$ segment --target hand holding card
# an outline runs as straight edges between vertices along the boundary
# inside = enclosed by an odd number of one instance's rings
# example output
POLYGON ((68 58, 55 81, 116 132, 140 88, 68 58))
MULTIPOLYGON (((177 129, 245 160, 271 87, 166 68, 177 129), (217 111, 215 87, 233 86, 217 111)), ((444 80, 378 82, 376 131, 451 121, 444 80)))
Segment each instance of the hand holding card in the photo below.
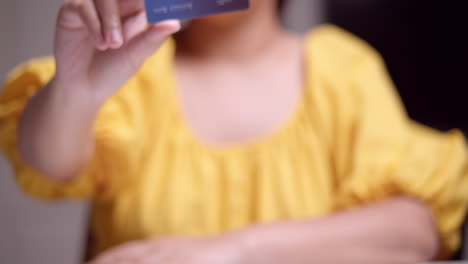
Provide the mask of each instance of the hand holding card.
POLYGON ((169 19, 178 19, 183 20, 212 15, 249 9, 249 0, 145 0, 145 6, 149 24, 150 23, 155 23, 169 19))
POLYGON ((100 104, 115 93, 125 82, 135 74, 146 59, 157 51, 167 37, 180 29, 180 22, 176 20, 169 20, 149 26, 146 20, 144 0, 93 0, 73 1, 67 0, 62 6, 59 13, 56 27, 54 56, 57 67, 55 82, 60 88, 76 91, 82 90, 93 91, 86 94, 94 98, 100 104), (73 85, 73 89, 68 88, 73 85))

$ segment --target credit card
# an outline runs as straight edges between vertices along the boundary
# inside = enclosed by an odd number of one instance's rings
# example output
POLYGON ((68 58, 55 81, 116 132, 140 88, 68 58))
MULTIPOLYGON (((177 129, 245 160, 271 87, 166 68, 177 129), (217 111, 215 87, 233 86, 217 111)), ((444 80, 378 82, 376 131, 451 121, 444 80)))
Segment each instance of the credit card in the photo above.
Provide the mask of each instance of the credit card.
POLYGON ((148 22, 152 24, 169 19, 178 19, 183 20, 229 12, 244 10, 249 8, 249 0, 145 0, 145 5, 148 22))

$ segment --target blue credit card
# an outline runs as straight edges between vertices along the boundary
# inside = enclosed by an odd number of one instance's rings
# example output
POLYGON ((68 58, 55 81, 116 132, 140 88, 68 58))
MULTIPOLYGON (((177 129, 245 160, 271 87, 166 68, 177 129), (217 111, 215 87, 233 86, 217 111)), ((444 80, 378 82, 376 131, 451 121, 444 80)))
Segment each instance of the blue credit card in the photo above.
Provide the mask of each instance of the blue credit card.
POLYGON ((244 10, 249 8, 249 0, 145 0, 145 5, 148 21, 150 23, 155 23, 169 19, 178 19, 183 20, 229 12, 244 10))

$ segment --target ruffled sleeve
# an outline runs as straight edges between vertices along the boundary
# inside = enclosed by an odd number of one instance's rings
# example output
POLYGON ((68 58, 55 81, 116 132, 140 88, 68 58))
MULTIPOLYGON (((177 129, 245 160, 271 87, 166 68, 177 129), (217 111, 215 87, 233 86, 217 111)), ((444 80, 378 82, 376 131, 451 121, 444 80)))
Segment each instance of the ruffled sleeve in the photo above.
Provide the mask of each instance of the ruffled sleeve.
POLYGON ((446 133, 441 133, 410 121, 405 112, 381 57, 371 48, 361 41, 345 35, 346 43, 352 43, 353 54, 349 57, 352 62, 347 69, 353 69, 345 75, 347 88, 336 92, 337 104, 339 109, 336 114, 338 135, 335 144, 334 164, 340 183, 338 209, 348 208, 385 199, 394 196, 408 196, 419 199, 431 207, 440 236, 441 248, 440 257, 446 257, 453 253, 460 245, 461 225, 467 212, 468 194, 468 167, 467 150, 463 134, 456 130, 446 133))
POLYGON ((99 114, 95 126, 95 151, 91 162, 76 180, 65 184, 61 184, 50 180, 25 164, 19 155, 17 132, 19 118, 28 100, 32 96, 52 78, 55 72, 54 58, 43 58, 31 61, 13 70, 8 76, 0 95, 0 149, 11 163, 18 185, 28 194, 37 198, 48 199, 68 198, 73 199, 106 199, 112 197, 129 185, 130 175, 134 175, 141 152, 140 135, 136 134, 138 128, 134 123, 135 107, 139 104, 131 93, 132 89, 125 89, 106 102, 99 114))

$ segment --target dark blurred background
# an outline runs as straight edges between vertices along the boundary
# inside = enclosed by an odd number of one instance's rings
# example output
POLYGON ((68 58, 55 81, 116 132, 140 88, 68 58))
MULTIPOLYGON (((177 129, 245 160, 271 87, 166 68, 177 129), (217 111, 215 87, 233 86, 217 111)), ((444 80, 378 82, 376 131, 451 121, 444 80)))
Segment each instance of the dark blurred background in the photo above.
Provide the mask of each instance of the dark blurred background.
POLYGON ((465 1, 400 0, 326 0, 325 11, 326 20, 336 24, 352 32, 365 39, 381 52, 385 59, 390 72, 398 88, 400 94, 411 117, 423 123, 442 130, 457 128, 463 129, 466 135, 468 131, 468 106, 466 94, 468 86, 467 76, 468 42, 466 36, 468 32, 466 17, 465 1))
MULTIPOLYGON (((462 20, 467 9, 462 8, 463 1, 401 0, 289 0, 285 12, 285 23, 291 28, 297 31, 304 31, 322 21, 334 23, 352 32, 368 41, 383 54, 390 72, 396 84, 411 117, 425 124, 444 130, 457 127, 468 133, 468 121, 466 117, 465 91, 468 85, 465 76, 468 44, 464 36, 467 32, 466 25, 462 20)), ((74 202, 46 203, 27 198, 19 191, 14 183, 10 167, 0 155, 0 263, 23 264, 68 264, 79 262, 86 228, 86 204, 74 202)), ((63 0, 34 1, 30 0, 1 0, 0 5, 0 81, 2 81, 7 71, 19 63, 33 57, 49 55, 52 48, 53 27, 57 10, 63 0)))

